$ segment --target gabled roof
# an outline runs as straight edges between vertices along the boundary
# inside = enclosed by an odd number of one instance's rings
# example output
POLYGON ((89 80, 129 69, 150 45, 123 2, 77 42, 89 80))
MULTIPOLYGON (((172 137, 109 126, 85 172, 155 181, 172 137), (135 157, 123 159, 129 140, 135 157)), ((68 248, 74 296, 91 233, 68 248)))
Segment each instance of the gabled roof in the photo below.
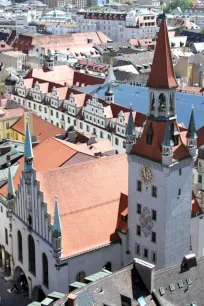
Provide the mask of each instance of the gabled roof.
MULTIPOLYGON (((65 130, 62 129, 53 125, 45 120, 41 119, 41 118, 34 114, 32 114, 33 118, 33 136, 36 136, 38 142, 42 142, 43 141, 47 138, 51 136, 55 137, 56 135, 61 134, 65 134, 65 130)), ((25 128, 24 117, 21 117, 17 122, 13 124, 10 128, 14 130, 22 135, 25 135, 25 128)))
POLYGON ((167 30, 166 21, 162 20, 160 27, 160 31, 159 31, 157 43, 153 61, 151 72, 147 83, 147 87, 162 89, 176 88, 178 86, 177 83, 175 76, 172 60, 171 55, 171 51, 169 43, 168 31, 167 30))

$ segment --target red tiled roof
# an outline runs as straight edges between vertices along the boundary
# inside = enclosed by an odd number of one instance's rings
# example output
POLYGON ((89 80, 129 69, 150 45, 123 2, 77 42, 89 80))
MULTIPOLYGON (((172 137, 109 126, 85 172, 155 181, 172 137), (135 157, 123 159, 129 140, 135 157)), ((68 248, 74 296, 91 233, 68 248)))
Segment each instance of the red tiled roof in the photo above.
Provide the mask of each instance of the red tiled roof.
POLYGON ((201 145, 204 145, 204 126, 201 127, 201 128, 196 131, 198 137, 197 141, 197 145, 198 149, 201 145))
POLYGON ((128 229, 128 223, 126 218, 126 220, 121 217, 127 217, 128 215, 128 196, 125 194, 121 193, 119 207, 118 214, 117 229, 121 232, 125 234, 127 233, 128 229))
MULTIPOLYGON (((166 127, 166 122, 163 122, 147 120, 141 138, 138 138, 136 143, 133 147, 132 149, 132 153, 146 157, 146 158, 160 162, 162 161, 162 142, 164 138, 164 135, 166 127), (151 123, 152 125, 153 133, 152 144, 150 145, 146 143, 146 133, 151 123)), ((182 132, 180 132, 179 141, 178 145, 173 147, 173 160, 175 161, 180 160, 189 156, 189 153, 186 147, 184 142, 184 138, 186 133, 186 131, 182 132)), ((171 125, 172 124, 176 124, 177 130, 180 131, 179 127, 176 122, 177 121, 172 121, 171 125)))
MULTIPOLYGON (((37 137, 37 141, 41 142, 45 140, 47 138, 51 136, 55 137, 58 134, 65 134, 65 131, 62 129, 53 125, 45 120, 41 119, 41 118, 34 114, 33 115, 33 135, 37 137)), ((11 126, 11 130, 12 129, 23 135, 25 135, 25 130, 24 117, 21 117, 18 121, 11 126)))
POLYGON ((72 166, 64 167, 43 172, 36 172, 37 179, 40 183, 40 187, 44 194, 44 199, 47 204, 48 211, 51 215, 52 223, 54 216, 54 200, 56 193, 58 196, 59 210, 61 219, 62 231, 62 240, 63 256, 70 256, 109 244, 120 239, 116 229, 118 218, 119 207, 121 204, 121 193, 127 194, 128 184, 128 175, 127 158, 126 153, 103 158, 88 162, 76 164, 72 166), (53 190, 53 184, 55 187, 53 190))
POLYGON ((175 76, 172 60, 171 55, 171 51, 169 43, 168 33, 167 29, 166 22, 165 20, 162 20, 159 33, 154 56, 151 72, 149 78, 147 82, 147 87, 162 89, 176 88, 177 86, 177 82, 175 76))

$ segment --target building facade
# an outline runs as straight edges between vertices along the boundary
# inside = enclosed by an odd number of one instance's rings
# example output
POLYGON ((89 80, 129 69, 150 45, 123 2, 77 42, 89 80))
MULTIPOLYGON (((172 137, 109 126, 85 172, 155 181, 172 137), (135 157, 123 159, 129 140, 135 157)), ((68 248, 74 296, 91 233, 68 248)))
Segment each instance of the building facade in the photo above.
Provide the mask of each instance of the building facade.
POLYGON ((136 10, 132 10, 127 13, 121 12, 123 13, 114 12, 110 13, 100 12, 87 12, 89 11, 78 12, 76 17, 77 29, 78 32, 84 32, 101 31, 103 32, 114 41, 119 41, 123 42, 133 38, 154 38, 158 28, 156 22, 156 15, 150 11, 146 9, 136 10))

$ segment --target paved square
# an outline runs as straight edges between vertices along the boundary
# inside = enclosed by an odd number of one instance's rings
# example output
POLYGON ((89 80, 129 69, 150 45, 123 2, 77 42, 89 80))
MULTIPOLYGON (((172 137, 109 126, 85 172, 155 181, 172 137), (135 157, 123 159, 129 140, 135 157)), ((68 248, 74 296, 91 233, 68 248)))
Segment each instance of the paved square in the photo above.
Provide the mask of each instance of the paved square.
POLYGON ((0 296, 2 300, 0 305, 3 306, 27 306, 29 303, 29 301, 22 296, 9 291, 13 286, 12 283, 9 281, 5 281, 4 276, 2 272, 0 272, 0 296))

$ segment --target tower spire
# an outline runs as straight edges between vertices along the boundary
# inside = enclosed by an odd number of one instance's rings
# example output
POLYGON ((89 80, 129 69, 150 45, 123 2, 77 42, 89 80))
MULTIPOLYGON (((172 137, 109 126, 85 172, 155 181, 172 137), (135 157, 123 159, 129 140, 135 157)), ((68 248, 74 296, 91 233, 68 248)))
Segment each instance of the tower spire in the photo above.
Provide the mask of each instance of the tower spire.
POLYGON ((56 238, 60 238, 61 236, 61 224, 58 205, 57 195, 55 198, 55 207, 54 218, 53 233, 53 237, 56 238))
POLYGON ((8 184, 7 199, 9 200, 13 199, 15 196, 15 192, 14 188, 13 181, 11 173, 11 169, 9 165, 8 172, 8 184))
POLYGON ((133 145, 136 141, 136 131, 134 122, 133 118, 132 109, 132 105, 130 105, 130 111, 127 125, 125 133, 126 137, 126 152, 129 153, 130 153, 133 145))
POLYGON ((197 141, 198 136, 197 135, 196 130, 194 116, 194 112, 192 107, 192 110, 190 120, 186 137, 187 139, 187 145, 189 152, 192 157, 196 157, 197 141))
POLYGON ((178 86, 177 83, 175 76, 172 60, 167 27, 165 18, 165 14, 161 22, 154 57, 151 72, 149 78, 147 82, 147 87, 158 89, 166 89, 175 88, 178 86))
POLYGON ((24 150, 24 171, 27 172, 31 172, 32 168, 33 158, 33 152, 31 139, 29 125, 27 121, 26 123, 26 134, 24 150))

